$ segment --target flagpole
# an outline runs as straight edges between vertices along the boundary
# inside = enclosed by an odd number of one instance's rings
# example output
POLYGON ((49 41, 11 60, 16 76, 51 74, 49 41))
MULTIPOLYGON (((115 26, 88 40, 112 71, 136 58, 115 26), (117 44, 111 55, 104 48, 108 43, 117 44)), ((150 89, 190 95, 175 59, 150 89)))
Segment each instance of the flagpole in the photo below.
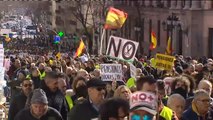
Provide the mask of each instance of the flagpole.
POLYGON ((100 49, 99 52, 101 56, 102 54, 103 44, 104 36, 106 31, 107 30, 103 28, 102 36, 101 37, 101 42, 100 49))

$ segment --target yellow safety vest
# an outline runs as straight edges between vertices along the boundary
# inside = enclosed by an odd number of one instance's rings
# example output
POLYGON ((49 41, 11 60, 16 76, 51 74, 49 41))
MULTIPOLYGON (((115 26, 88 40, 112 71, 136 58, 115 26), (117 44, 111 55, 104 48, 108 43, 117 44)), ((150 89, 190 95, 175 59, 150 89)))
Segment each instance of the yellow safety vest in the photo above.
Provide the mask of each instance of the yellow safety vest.
POLYGON ((165 106, 164 106, 160 114, 160 116, 166 119, 167 120, 171 120, 173 115, 173 113, 171 109, 165 106))
POLYGON ((40 76, 40 80, 43 80, 46 75, 46 73, 44 71, 40 76))
POLYGON ((73 106, 73 101, 69 95, 66 95, 65 97, 69 107, 69 110, 71 110, 73 106))

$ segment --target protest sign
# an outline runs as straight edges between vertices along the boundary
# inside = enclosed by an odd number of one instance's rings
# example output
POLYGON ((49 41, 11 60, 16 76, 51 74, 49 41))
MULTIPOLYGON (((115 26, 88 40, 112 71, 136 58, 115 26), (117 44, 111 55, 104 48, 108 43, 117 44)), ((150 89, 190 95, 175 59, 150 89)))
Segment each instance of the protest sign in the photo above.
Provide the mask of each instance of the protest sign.
POLYGON ((121 59, 127 61, 131 61, 131 63, 134 59, 138 46, 139 43, 134 41, 118 37, 112 36, 110 36, 107 49, 106 54, 107 55, 112 56, 110 57, 115 57, 119 59, 121 59))
POLYGON ((3 67, 4 59, 4 49, 2 44, 0 44, 0 67, 3 67))
POLYGON ((174 63, 174 61, 175 57, 167 55, 161 54, 156 54, 156 59, 155 57, 156 62, 155 67, 162 70, 172 70, 174 63))
POLYGON ((122 79, 123 77, 122 68, 121 64, 100 64, 101 75, 101 79, 104 81, 112 81, 114 80, 119 81, 123 81, 122 79))
POLYGON ((130 64, 130 74, 132 78, 136 78, 136 68, 131 62, 130 64))
POLYGON ((6 59, 4 59, 4 67, 6 71, 9 71, 10 65, 10 59, 8 58, 6 59))

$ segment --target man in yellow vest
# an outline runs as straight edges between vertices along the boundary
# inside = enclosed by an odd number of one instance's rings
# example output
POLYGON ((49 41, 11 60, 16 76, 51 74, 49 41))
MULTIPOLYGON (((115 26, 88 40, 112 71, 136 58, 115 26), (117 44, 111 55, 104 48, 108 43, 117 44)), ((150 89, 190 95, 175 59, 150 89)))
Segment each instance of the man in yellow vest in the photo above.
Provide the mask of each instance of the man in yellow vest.
POLYGON ((158 111, 159 111, 157 116, 158 118, 158 120, 178 120, 177 116, 176 115, 172 110, 173 109, 171 109, 166 106, 165 106, 167 102, 168 97, 167 96, 165 88, 165 82, 162 80, 158 80, 156 83, 157 87, 158 101, 158 111), (164 105, 163 103, 163 99, 165 103, 164 105))
POLYGON ((71 110, 73 106, 73 100, 72 100, 70 95, 66 94, 67 86, 66 79, 66 75, 62 73, 58 79, 58 87, 59 89, 65 96, 66 101, 68 106, 68 110, 71 110))

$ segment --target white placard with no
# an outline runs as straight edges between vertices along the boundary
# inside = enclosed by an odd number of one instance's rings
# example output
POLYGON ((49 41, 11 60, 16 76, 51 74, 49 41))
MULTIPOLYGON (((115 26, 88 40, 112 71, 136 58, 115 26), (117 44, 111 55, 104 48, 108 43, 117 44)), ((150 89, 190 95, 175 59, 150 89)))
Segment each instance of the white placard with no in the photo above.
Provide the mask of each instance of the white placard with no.
POLYGON ((114 57, 124 60, 133 62, 132 61, 134 60, 136 52, 137 52, 138 46, 139 43, 134 41, 118 37, 112 36, 110 36, 107 49, 106 54, 107 55, 112 56, 110 57, 114 57))
POLYGON ((112 81, 114 80, 119 81, 123 81, 122 79, 123 77, 122 68, 121 64, 100 64, 101 75, 101 79, 104 81, 112 81))

